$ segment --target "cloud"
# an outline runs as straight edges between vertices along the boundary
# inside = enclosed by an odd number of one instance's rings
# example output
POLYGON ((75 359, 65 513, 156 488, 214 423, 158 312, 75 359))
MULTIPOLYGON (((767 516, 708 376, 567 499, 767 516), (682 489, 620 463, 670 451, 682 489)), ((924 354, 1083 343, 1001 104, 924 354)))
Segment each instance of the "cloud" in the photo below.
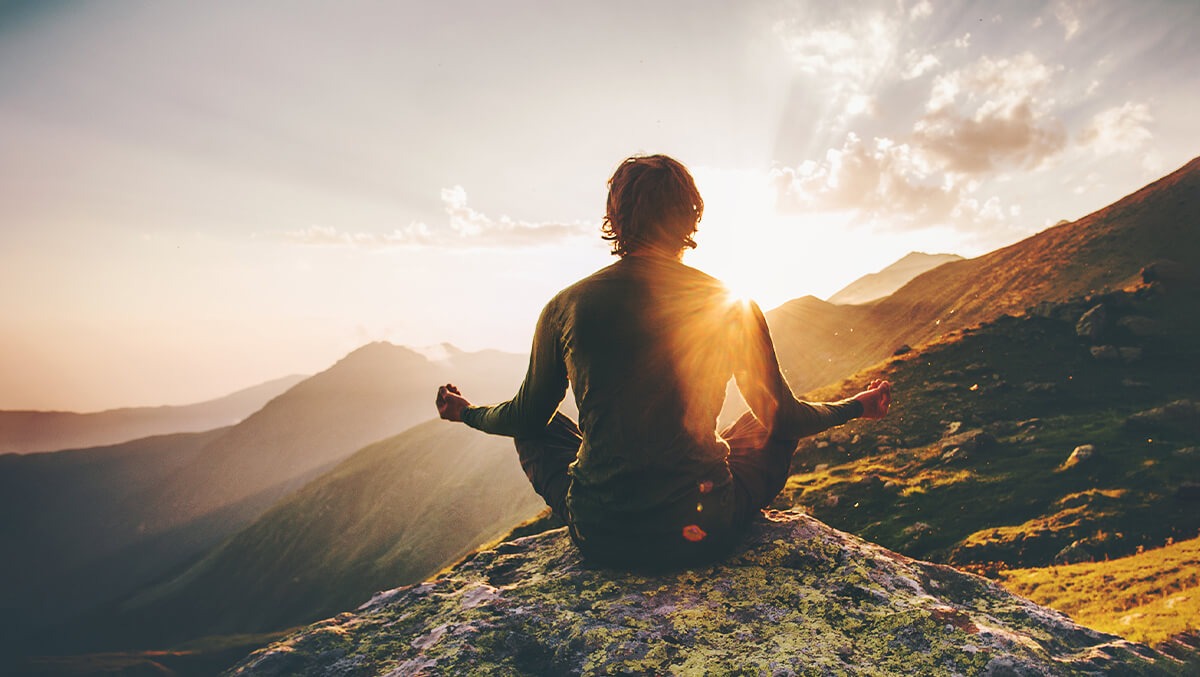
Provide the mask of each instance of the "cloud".
POLYGON ((786 211, 855 211, 865 219, 885 227, 896 229, 920 228, 938 225, 950 225, 966 230, 985 224, 1005 224, 1014 213, 1003 209, 996 197, 982 202, 972 195, 980 184, 941 170, 922 149, 885 138, 876 138, 868 142, 850 133, 841 148, 828 150, 822 162, 807 161, 796 167, 777 168, 772 175, 779 197, 780 208, 786 211))
POLYGON ((505 216, 495 219, 472 208, 467 204, 467 193, 461 185, 441 190, 441 197, 448 220, 448 228, 433 228, 422 222, 414 222, 405 227, 386 232, 347 232, 328 226, 315 225, 302 229, 277 234, 288 241, 306 245, 349 246, 368 248, 439 246, 496 247, 516 247, 537 246, 561 241, 570 238, 595 234, 598 229, 597 224, 517 221, 505 216))
POLYGON ((920 54, 915 50, 910 50, 905 56, 905 68, 901 75, 902 79, 907 80, 917 79, 934 68, 940 65, 939 59, 930 53, 920 54))
POLYGON ((844 118, 865 110, 858 104, 872 94, 875 83, 894 70, 903 26, 903 14, 896 16, 880 11, 864 11, 856 7, 839 7, 832 4, 810 8, 801 15, 777 21, 774 25, 774 32, 799 72, 813 76, 814 82, 827 88, 826 96, 844 118), (832 16, 814 16, 817 11, 832 12, 832 16))
POLYGON ((933 8, 929 0, 921 0, 909 10, 909 19, 916 19, 928 16, 932 14, 933 8))
POLYGON ((1079 15, 1082 8, 1082 3, 1078 2, 1069 2, 1066 0, 1060 0, 1054 4, 1053 11, 1055 17, 1064 30, 1064 36, 1067 41, 1071 40, 1079 31, 1081 27, 1081 23, 1079 15))
POLYGON ((1120 106, 1107 109, 1095 115, 1082 131, 1079 137, 1080 143, 1091 148, 1099 155, 1107 155, 1138 150, 1152 139, 1153 135, 1146 126, 1154 121, 1146 104, 1127 102, 1120 106))
POLYGON ((974 174, 990 171, 1005 166, 1036 167, 1065 148, 1066 136, 1064 128, 1050 113, 1051 102, 1040 96, 1060 68, 1050 68, 1029 52, 1010 58, 994 60, 986 56, 965 68, 936 77, 924 115, 913 125, 914 142, 940 159, 950 171, 974 174))

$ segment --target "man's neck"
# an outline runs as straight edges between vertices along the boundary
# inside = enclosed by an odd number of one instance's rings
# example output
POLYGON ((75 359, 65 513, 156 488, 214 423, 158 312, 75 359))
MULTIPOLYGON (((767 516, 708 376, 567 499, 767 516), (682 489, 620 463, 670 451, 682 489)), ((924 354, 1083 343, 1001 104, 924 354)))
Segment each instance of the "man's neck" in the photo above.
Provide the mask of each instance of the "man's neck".
POLYGON ((677 262, 682 262, 683 250, 671 251, 664 248, 647 246, 628 253, 627 256, 638 258, 663 260, 677 262))

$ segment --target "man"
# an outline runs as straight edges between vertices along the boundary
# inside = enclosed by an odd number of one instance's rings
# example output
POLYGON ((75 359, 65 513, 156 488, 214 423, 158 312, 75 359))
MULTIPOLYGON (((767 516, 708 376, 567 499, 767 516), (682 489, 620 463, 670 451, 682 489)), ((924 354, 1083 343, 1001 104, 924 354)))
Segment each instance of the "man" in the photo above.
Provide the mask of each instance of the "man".
POLYGON ((827 404, 797 401, 781 373, 764 315, 756 305, 733 300, 719 281, 680 262, 703 214, 703 202, 686 167, 669 157, 656 155, 627 158, 612 175, 602 232, 620 260, 558 293, 545 307, 537 323, 527 375, 513 400, 488 407, 474 407, 452 383, 439 387, 436 402, 440 416, 491 433, 514 437, 520 461, 534 488, 569 526, 571 537, 586 557, 602 564, 624 567, 673 567, 705 562, 726 554, 747 523, 783 489, 797 440, 857 417, 882 418, 890 405, 890 383, 878 380, 852 398, 827 404), (729 378, 733 377, 751 410, 718 436, 716 429, 729 378), (570 383, 581 417, 578 425, 556 410, 570 383))

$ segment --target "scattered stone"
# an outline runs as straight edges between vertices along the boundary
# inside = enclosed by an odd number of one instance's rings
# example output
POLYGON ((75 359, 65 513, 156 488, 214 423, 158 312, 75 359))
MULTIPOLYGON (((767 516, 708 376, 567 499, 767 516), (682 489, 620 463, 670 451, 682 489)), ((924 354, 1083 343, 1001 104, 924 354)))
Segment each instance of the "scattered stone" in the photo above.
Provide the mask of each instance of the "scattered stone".
POLYGON ((817 441, 815 445, 817 449, 827 449, 830 445, 830 441, 822 439, 817 441))
POLYGON ((898 356, 906 354, 911 352, 912 348, 907 344, 903 344, 894 351, 893 354, 894 356, 898 356))
POLYGON ((823 463, 815 465, 814 472, 823 472, 827 470, 831 465, 827 463, 823 463))
POLYGON ((1144 382, 1135 380, 1135 379, 1126 378, 1121 381, 1121 386, 1128 388, 1146 388, 1150 385, 1144 382))
POLYGON ((1023 429, 1029 429, 1040 428, 1042 422, 1040 418, 1035 417, 1017 422, 1017 427, 1023 429))
POLYGON ((1095 560, 1095 556, 1087 547, 1089 544, 1086 539, 1081 539, 1073 542, 1056 554, 1053 560, 1054 564, 1059 565, 1072 564, 1086 562, 1091 562, 1095 560))
POLYGON ((1192 501, 1200 500, 1200 483, 1191 481, 1187 481, 1178 486, 1175 492, 1175 498, 1179 500, 1192 501))
POLYGON ((1089 350, 1092 357, 1098 361, 1105 362, 1110 362, 1117 361, 1120 356, 1116 348, 1110 345, 1103 345, 1101 346, 1092 346, 1089 350))
POLYGON ((1179 400, 1162 406, 1136 413, 1128 417, 1124 423, 1125 427, 1130 430, 1154 432, 1159 431, 1169 431, 1200 434, 1200 403, 1189 400, 1179 400))
POLYGON ((1086 462, 1093 458, 1096 454, 1096 450, 1093 444, 1086 444, 1075 447, 1063 466, 1065 468, 1070 468, 1082 463, 1086 462))
POLYGON ((946 436, 953 435, 957 433, 961 429, 962 425, 962 421, 953 421, 948 424, 945 433, 946 436))
POLYGON ((1163 329, 1159 323, 1152 319, 1144 316, 1136 315, 1128 315, 1121 318, 1117 321, 1117 325, 1123 328, 1133 335, 1139 337, 1151 337, 1162 336, 1164 333, 1163 329))
POLYGON ((1106 308, 1103 304, 1097 304, 1090 309, 1081 316, 1076 324, 1075 332, 1077 336, 1093 341, 1097 340, 1102 336, 1107 325, 1108 315, 1106 308))
POLYGON ((1194 446, 1185 447, 1177 448, 1173 453, 1178 456, 1190 456, 1195 455, 1200 452, 1200 447, 1194 446))
POLYGON ((1050 382, 1030 382, 1024 384, 1023 388, 1027 393, 1034 394, 1052 394, 1057 392, 1058 388, 1057 384, 1050 382))
POLYGON ((1121 361, 1127 363, 1134 363, 1139 361, 1142 359, 1143 351, 1141 347, 1119 347, 1118 351, 1121 361))
POLYGON ((956 448, 968 453, 985 450, 995 445, 996 441, 995 437, 981 429, 973 429, 943 438, 939 443, 941 450, 945 452, 956 448))

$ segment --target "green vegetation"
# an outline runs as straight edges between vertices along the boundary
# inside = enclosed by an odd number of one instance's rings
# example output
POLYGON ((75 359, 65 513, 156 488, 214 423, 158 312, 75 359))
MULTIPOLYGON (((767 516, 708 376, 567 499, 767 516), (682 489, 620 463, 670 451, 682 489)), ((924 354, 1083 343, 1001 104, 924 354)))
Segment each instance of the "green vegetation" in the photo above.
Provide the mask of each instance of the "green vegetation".
POLYGON ((1007 589, 1041 604, 1065 612, 1078 622, 1102 631, 1120 635, 1132 640, 1152 644, 1160 643, 1177 634, 1196 629, 1200 613, 1200 537, 1114 560, 1043 568, 1007 570, 1000 573, 1000 581, 1007 589))

